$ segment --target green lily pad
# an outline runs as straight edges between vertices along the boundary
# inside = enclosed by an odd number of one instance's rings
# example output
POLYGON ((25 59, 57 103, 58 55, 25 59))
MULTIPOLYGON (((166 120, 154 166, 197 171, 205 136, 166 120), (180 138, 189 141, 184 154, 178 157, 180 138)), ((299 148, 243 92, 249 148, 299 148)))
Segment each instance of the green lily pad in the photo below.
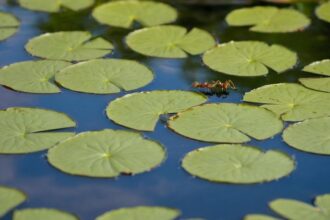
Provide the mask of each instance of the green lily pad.
POLYGON ((93 177, 117 177, 122 173, 131 175, 149 171, 160 164, 165 158, 165 150, 159 143, 143 138, 143 136, 135 132, 121 131, 116 131, 107 129, 102 131, 86 132, 80 134, 61 143, 53 148, 50 149, 48 153, 48 160, 53 166, 62 171, 69 174, 93 177))
POLYGON ((107 108, 107 114, 108 118, 121 125, 138 130, 149 131, 153 131, 159 118, 163 114, 170 114, 179 112, 196 105, 202 104, 208 100, 204 95, 193 92, 170 90, 168 91, 156 91, 137 93, 126 95, 111 102, 107 108))
POLYGON ((317 61, 312 63, 308 65, 303 68, 303 71, 320 75, 329 76, 330 76, 330 59, 324 59, 326 60, 317 61))
POLYGON ((185 156, 182 162, 182 165, 185 170, 194 176, 211 181, 216 182, 243 184, 248 184, 273 181, 288 175, 294 170, 295 166, 294 160, 282 152, 270 150, 266 152, 262 152, 259 148, 249 146, 222 144, 224 145, 218 145, 201 148, 190 152, 185 156))
POLYGON ((258 214, 250 214, 246 216, 245 215, 244 220, 278 220, 280 219, 276 218, 270 216, 258 214))
POLYGON ((126 41, 129 47, 133 50, 144 55, 156 57, 167 58, 184 58, 188 56, 187 54, 194 55, 198 55, 215 46, 215 41, 213 37, 207 32, 203 30, 196 28, 193 29, 188 32, 186 28, 179 26, 168 25, 164 26, 160 26, 140 29, 130 33, 127 37, 126 41))
POLYGON ((31 10, 46 12, 59 12, 61 8, 62 7, 70 9, 74 11, 76 11, 87 8, 93 5, 94 4, 94 0, 19 0, 19 2, 20 6, 28 9, 31 10))
POLYGON ((46 208, 35 208, 31 209, 26 209, 15 211, 14 214, 13 220, 78 220, 78 217, 70 213, 59 210, 46 208))
POLYGON ((101 5, 94 9, 93 14, 94 18, 100 23, 117 27, 128 28, 132 27, 132 26, 135 21, 138 22, 144 26, 152 26, 164 24, 172 22, 176 20, 177 16, 177 11, 169 5, 159 2, 145 1, 127 0, 129 1, 119 1, 111 2, 101 5))
POLYGON ((191 108, 172 117, 169 122, 169 127, 181 135, 194 139, 202 141, 228 143, 241 143, 251 141, 250 137, 260 140, 263 140, 271 137, 280 132, 283 128, 283 123, 271 112, 259 107, 239 104, 226 103, 222 104, 207 104, 191 108))
POLYGON ((322 20, 330 23, 330 1, 327 2, 322 4, 316 9, 316 14, 318 18, 322 20))
POLYGON ((112 44, 102 38, 93 38, 89 32, 77 31, 68 31, 70 32, 65 32, 47 33, 31 39, 26 45, 25 47, 28 52, 34 56, 49 59, 56 60, 75 61, 79 61, 93 59, 102 57, 110 53, 113 48, 112 44))
POLYGON ((64 87, 76 91, 90 93, 102 94, 117 93, 122 90, 129 91, 145 86, 153 80, 153 72, 145 66, 135 61, 115 59, 100 59, 98 60, 93 60, 77 64, 65 69, 56 75, 56 81, 64 87))
POLYGON ((180 214, 180 211, 174 209, 162 207, 150 206, 139 206, 137 207, 127 208, 123 208, 107 212, 100 216, 95 219, 98 220, 149 220, 173 220, 177 218, 180 214))
POLYGON ((0 154, 18 154, 35 152, 50 148, 59 142, 73 136, 74 133, 70 132, 49 132, 51 131, 75 126, 75 122, 66 115, 65 114, 43 109, 18 107, 14 108, 10 108, 0 111, 0 154))
POLYGON ((20 23, 18 19, 14 16, 13 15, 8 13, 0 12, 0 41, 4 40, 10 37, 16 33, 20 23))
POLYGON ((310 205, 296 200, 288 199, 276 199, 270 203, 270 208, 277 213, 287 219, 298 220, 330 220, 330 194, 323 195, 317 196, 315 202, 315 206, 310 205))
POLYGON ((275 7, 267 6, 257 6, 255 7, 238 9, 233 11, 227 15, 226 19, 227 23, 231 26, 252 26, 250 29, 251 31, 268 33, 281 33, 298 31, 303 29, 310 25, 310 19, 303 14, 296 10, 287 8, 281 9, 275 7))
POLYGON ((54 80, 55 74, 64 68, 72 64, 62 61, 53 61, 46 60, 42 61, 30 61, 15 63, 0 69, 0 85, 3 85, 18 91, 33 93, 59 93, 60 89, 55 85, 54 80))
POLYGON ((243 41, 235 42, 233 41, 228 43, 220 44, 216 47, 206 52, 203 57, 203 62, 210 68, 216 71, 230 75, 250 77, 256 76, 260 76, 268 74, 268 67, 278 73, 283 72, 293 67, 297 61, 297 54, 282 46, 278 45, 272 45, 270 46, 265 43, 257 41, 243 41))
POLYGON ((299 123, 294 124, 285 129, 283 133, 283 138, 286 143, 295 148, 304 151, 313 153, 320 154, 330 155, 330 137, 329 133, 330 129, 330 117, 323 118, 309 119, 299 123))
POLYGON ((12 188, 4 187, 5 186, 0 186, 0 217, 2 217, 8 213, 11 210, 22 203, 27 199, 27 196, 22 192, 16 189, 12 188))

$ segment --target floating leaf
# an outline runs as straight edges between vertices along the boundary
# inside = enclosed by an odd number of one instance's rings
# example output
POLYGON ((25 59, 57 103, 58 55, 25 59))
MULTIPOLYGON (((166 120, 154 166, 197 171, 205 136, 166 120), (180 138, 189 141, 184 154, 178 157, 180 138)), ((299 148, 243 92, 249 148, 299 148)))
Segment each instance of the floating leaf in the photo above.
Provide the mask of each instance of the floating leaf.
POLYGON ((28 52, 33 55, 39 57, 49 59, 59 60, 74 61, 79 61, 93 59, 102 57, 110 53, 113 48, 112 44, 102 38, 93 38, 89 32, 77 31, 72 31, 68 32, 47 33, 34 38, 29 41, 25 47, 28 52))
POLYGON ((76 123, 65 114, 43 109, 16 107, 18 108, 10 108, 0 111, 0 153, 5 154, 15 154, 35 152, 50 148, 59 142, 69 137, 73 136, 73 132, 51 132, 49 131, 65 128, 74 127, 76 123))
POLYGON ((101 59, 97 60, 93 60, 77 64, 65 69, 56 75, 56 81, 64 87, 76 91, 90 93, 102 94, 117 93, 121 91, 121 89, 127 91, 133 90, 144 86, 153 80, 153 75, 152 71, 143 65, 135 61, 115 59, 101 59))
POLYGON ((330 1, 327 2, 322 4, 316 9, 316 14, 318 18, 322 20, 330 23, 330 1))
POLYGON ((258 214, 250 214, 246 216, 245 215, 244 220, 279 220, 278 218, 274 218, 270 216, 258 214))
POLYGON ((326 116, 330 116, 330 94, 314 91, 306 88, 298 84, 290 83, 281 83, 277 84, 273 84, 260 87, 249 92, 245 94, 243 100, 247 102, 260 103, 265 105, 260 106, 272 111, 279 116, 285 121, 300 121, 311 118, 316 118, 326 116))
POLYGON ((187 53, 193 55, 200 54, 211 48, 216 44, 212 36, 207 32, 203 30, 196 28, 192 29, 189 33, 184 27, 178 26, 166 25, 168 26, 161 26, 146 28, 141 29, 130 33, 127 38, 126 41, 129 47, 133 50, 139 53, 149 56, 159 57, 166 58, 184 58, 188 56, 187 53))
POLYGON ((226 20, 229 25, 234 26, 251 26, 250 31, 269 33, 275 33, 292 32, 304 29, 310 24, 310 20, 303 14, 296 10, 287 8, 281 9, 275 7, 265 6, 257 6, 255 7, 238 9, 233 11, 227 15, 226 20))
POLYGON ((249 146, 222 144, 224 145, 218 145, 201 148, 190 152, 183 158, 182 165, 185 170, 191 174, 200 178, 216 182, 220 182, 242 184, 247 184, 265 182, 276 180, 291 173, 295 167, 294 160, 287 155, 278 151, 271 151, 263 152, 259 149, 254 147, 249 146))
POLYGON ((26 196, 24 193, 16 189, 12 188, 4 187, 5 186, 0 186, 0 217, 2 217, 11 210, 25 201, 27 197, 26 196))
POLYGON ((193 106, 204 103, 207 99, 205 96, 194 92, 180 91, 172 91, 157 91, 137 93, 126 95, 111 102, 107 108, 107 112, 108 118, 121 125, 138 130, 149 131, 153 131, 160 116, 160 115, 165 114, 177 113, 193 106))
POLYGON ((107 129, 102 131, 86 132, 80 134, 61 143, 53 148, 50 149, 48 155, 49 162, 55 167, 64 172, 69 174, 93 177, 115 177, 121 174, 136 174, 149 171, 160 164, 165 158, 165 149, 158 143, 144 138, 139 134, 134 132, 122 131, 116 131, 107 129))
POLYGON ((4 40, 10 37, 16 33, 19 25, 20 23, 17 18, 13 16, 14 15, 8 13, 0 12, 0 41, 4 40))
POLYGON ((124 208, 123 208, 112 211, 107 212, 100 216, 95 219, 97 220, 150 220, 173 220, 177 218, 180 214, 180 211, 174 209, 162 207, 150 206, 138 206, 140 207, 124 208))
POLYGON ((194 139, 203 141, 229 143, 241 143, 250 141, 250 137, 262 140, 269 138, 273 136, 282 130, 283 126, 282 122, 271 112, 259 107, 237 104, 226 103, 224 104, 207 104, 200 106, 194 107, 178 114, 170 119, 169 123, 169 127, 181 135, 194 139))
POLYGON ((131 27, 135 21, 140 23, 144 26, 153 26, 168 23, 175 21, 177 17, 177 13, 175 9, 168 5, 160 2, 144 1, 140 1, 131 0, 127 1, 121 1, 111 2, 101 5, 94 9, 93 14, 94 18, 100 23, 118 27, 127 28, 131 27))
POLYGON ((61 61, 51 61, 46 60, 42 61, 30 61, 15 63, 0 69, 0 84, 11 88, 18 91, 33 93, 57 93, 61 91, 54 83, 54 77, 57 72, 71 64, 67 62, 61 61))
POLYGON ((221 44, 205 53, 203 57, 203 61, 207 66, 216 71, 230 75, 251 77, 254 76, 260 76, 268 74, 268 68, 269 68, 279 73, 283 72, 293 67, 297 61, 297 54, 282 46, 278 45, 272 45, 270 46, 265 43, 256 41, 242 41, 236 42, 232 41, 232 42, 221 44))
POLYGON ((32 209, 26 209, 15 211, 14 214, 13 220, 78 220, 78 218, 74 215, 70 213, 59 210, 54 209, 42 208, 36 208, 32 209))
POLYGON ((61 8, 62 7, 63 7, 76 11, 87 8, 93 5, 94 4, 94 0, 19 0, 19 4, 23 7, 32 10, 46 12, 59 12, 61 8))

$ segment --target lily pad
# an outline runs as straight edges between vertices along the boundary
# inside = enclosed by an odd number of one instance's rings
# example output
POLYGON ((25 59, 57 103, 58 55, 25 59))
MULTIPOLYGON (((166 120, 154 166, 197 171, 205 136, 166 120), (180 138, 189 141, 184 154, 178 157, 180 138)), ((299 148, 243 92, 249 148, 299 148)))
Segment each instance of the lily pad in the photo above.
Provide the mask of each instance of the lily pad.
POLYGON ((320 5, 316 10, 316 14, 318 18, 322 20, 330 23, 330 1, 329 1, 327 2, 326 2, 320 5))
POLYGON ((121 125, 138 130, 149 131, 153 131, 159 118, 163 114, 170 114, 179 112, 191 107, 201 104, 207 101, 207 99, 204 95, 193 92, 170 90, 168 91, 156 91, 137 93, 126 95, 111 102, 107 108, 107 114, 108 118, 121 125))
POLYGON ((298 31, 303 29, 310 25, 310 19, 300 12, 293 9, 286 8, 280 9, 276 7, 266 6, 257 6, 255 7, 238 9, 233 11, 227 15, 226 19, 227 23, 231 26, 252 26, 250 29, 251 31, 268 33, 281 33, 298 31))
POLYGON ((43 61, 30 61, 15 63, 0 69, 0 84, 11 88, 17 91, 27 92, 32 93, 59 93, 60 89, 55 85, 54 80, 55 74, 64 68, 72 64, 62 61, 51 61, 45 60, 43 61))
POLYGON ((202 141, 228 143, 241 143, 251 141, 250 137, 260 140, 263 140, 271 137, 280 132, 283 128, 283 123, 271 112, 259 107, 239 104, 226 103, 222 104, 207 104, 191 108, 172 117, 169 122, 169 127, 181 135, 194 139, 202 141))
POLYGON ((302 121, 306 119, 322 117, 326 116, 330 116, 330 94, 325 93, 312 90, 306 88, 298 84, 290 83, 281 83, 277 84, 273 84, 260 87, 249 92, 245 94, 243 100, 247 102, 260 103, 264 105, 260 106, 273 112, 280 117, 285 121, 302 121))
POLYGON ((74 133, 70 132, 49 132, 51 131, 75 126, 75 122, 66 115, 65 114, 43 109, 17 107, 15 108, 10 108, 0 111, 0 153, 5 154, 18 154, 35 152, 50 148, 59 142, 73 136, 74 133))
POLYGON ((0 12, 0 41, 4 40, 10 37, 16 33, 20 23, 18 19, 14 16, 13 15, 8 13, 0 12))
POLYGON ((110 53, 113 48, 112 44, 100 37, 96 38, 92 38, 92 36, 89 32, 77 31, 68 31, 70 32, 65 32, 47 33, 31 39, 25 47, 28 52, 33 55, 38 57, 55 60, 75 61, 79 61, 93 59, 102 57, 110 53))
POLYGON ((19 5, 30 10, 40 11, 45 12, 59 12, 61 9, 61 7, 67 8, 76 11, 87 8, 93 5, 94 4, 94 0, 19 0, 19 5))
POLYGON ((215 182, 220 182, 242 184, 248 184, 266 182, 272 181, 288 175, 295 169, 295 161, 287 155, 281 152, 271 150, 264 152, 257 148, 249 146, 222 144, 224 145, 218 145, 201 148, 190 152, 185 156, 182 162, 182 165, 185 170, 191 174, 200 178, 215 182))
POLYGON ((177 11, 169 5, 159 2, 147 1, 143 1, 129 0, 127 1, 119 1, 111 2, 101 5, 94 9, 93 14, 94 17, 98 22, 116 27, 129 28, 136 22, 140 23, 144 26, 152 26, 164 24, 172 22, 176 20, 177 16, 177 11))
POLYGON ((299 123, 294 124, 288 127, 283 133, 283 138, 286 143, 295 148, 304 151, 313 153, 320 154, 330 155, 330 137, 329 133, 330 129, 330 117, 323 118, 309 119, 299 123))
POLYGON ((117 93, 122 90, 129 91, 145 86, 153 80, 153 72, 145 66, 135 61, 115 59, 100 59, 98 60, 93 60, 77 64, 65 69, 56 75, 56 81, 64 87, 76 91, 90 93, 102 94, 117 93))
POLYGON ((149 220, 173 220, 177 218, 180 214, 180 211, 174 209, 162 207, 150 206, 139 206, 137 207, 127 208, 123 208, 107 212, 100 216, 95 219, 98 220, 149 220))
POLYGON ((257 41, 243 41, 235 42, 233 41, 228 43, 220 44, 216 47, 206 52, 203 57, 203 61, 207 66, 216 71, 230 75, 250 77, 256 76, 260 76, 268 74, 268 67, 278 73, 283 72, 293 67, 297 62, 297 54, 282 46, 278 45, 272 45, 270 46, 265 43, 257 41))
POLYGON ((22 192, 16 189, 12 188, 4 187, 5 186, 0 186, 0 217, 2 217, 8 213, 11 210, 22 203, 27 199, 26 195, 22 192))
POLYGON ((70 213, 59 210, 46 208, 34 208, 32 209, 27 209, 19 210, 14 212, 13 220, 61 220, 78 220, 78 217, 70 213))
POLYGON ((80 134, 63 142, 48 151, 48 157, 50 164, 62 171, 69 174, 93 177, 114 177, 118 176, 122 173, 131 175, 149 171, 160 164, 165 158, 165 150, 159 143, 143 138, 143 136, 135 132, 121 131, 116 131, 108 129, 102 131, 86 132, 80 134))
POLYGON ((246 216, 245 215, 244 220, 278 220, 280 219, 276 218, 270 216, 258 214, 250 214, 246 216))
POLYGON ((315 202, 315 206, 310 205, 296 200, 288 199, 276 199, 270 203, 270 208, 277 213, 287 219, 298 220, 304 219, 305 220, 330 220, 330 194, 323 195, 317 196, 315 202))
POLYGON ((198 55, 215 46, 215 41, 213 37, 207 32, 198 28, 194 28, 188 32, 186 28, 179 26, 167 25, 165 26, 160 26, 140 29, 130 33, 127 37, 126 41, 129 47, 133 50, 144 55, 156 57, 167 58, 184 58, 188 56, 188 54, 193 55, 198 55))

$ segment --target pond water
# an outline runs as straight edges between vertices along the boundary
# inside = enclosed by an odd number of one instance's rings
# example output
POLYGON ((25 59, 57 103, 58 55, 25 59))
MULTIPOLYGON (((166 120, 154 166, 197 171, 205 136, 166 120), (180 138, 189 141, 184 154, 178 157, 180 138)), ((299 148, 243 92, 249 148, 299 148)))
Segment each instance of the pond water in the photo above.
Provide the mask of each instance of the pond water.
MULTIPOLYGON (((19 188, 27 193, 29 200, 18 208, 37 207, 52 207, 75 213, 83 220, 93 219, 105 211, 128 206, 145 205, 167 206, 180 209, 183 213, 182 218, 199 217, 211 220, 232 220, 241 219, 245 214, 254 213, 273 214, 267 206, 268 202, 278 197, 291 198, 309 202, 317 195, 330 192, 329 157, 305 153, 291 148, 283 142, 280 134, 266 141, 252 141, 248 143, 264 149, 277 149, 294 156, 297 162, 297 168, 290 176, 266 184, 242 185, 220 184, 208 182, 191 176, 180 167, 180 161, 186 153, 198 147, 212 145, 204 142, 194 141, 176 134, 167 128, 164 122, 159 122, 154 132, 145 132, 144 135, 162 143, 167 148, 167 160, 155 170, 134 176, 122 176, 116 179, 97 179, 67 175, 51 167, 46 160, 46 152, 9 156, 0 156, 0 184, 19 188)), ((147 58, 128 49, 124 42, 125 37, 130 31, 100 26, 94 21, 88 10, 77 13, 66 11, 60 14, 51 15, 24 10, 13 4, 8 5, 0 4, 0 9, 15 14, 22 22, 19 33, 0 44, 0 67, 16 62, 36 59, 23 50, 27 40, 42 33, 66 30, 89 30, 95 35, 100 35, 114 43, 116 49, 110 57, 135 59, 151 67, 157 76, 152 83, 138 91, 177 89, 190 90, 192 81, 222 80, 231 79, 238 86, 238 91, 231 91, 228 97, 210 97, 209 102, 240 102, 245 92, 263 85, 281 82, 296 82, 299 77, 306 74, 298 70, 313 61, 330 58, 330 25, 316 19, 313 13, 314 5, 301 4, 297 7, 313 19, 313 24, 305 32, 285 34, 265 34, 249 32, 247 28, 229 28, 224 21, 224 16, 235 7, 227 6, 208 8, 179 6, 181 16, 177 23, 189 27, 199 27, 207 30, 220 42, 227 42, 233 40, 259 40, 283 45, 299 54, 299 63, 296 69, 288 71, 280 75, 272 71, 267 77, 240 78, 228 76, 214 72, 202 65, 200 56, 196 56, 185 59, 169 59, 147 58)), ((114 95, 95 95, 79 93, 63 89, 61 94, 40 95, 21 93, 0 87, 0 109, 16 106, 40 107, 64 112, 73 118, 78 124, 74 131, 78 132, 108 128, 121 129, 125 128, 115 124, 106 118, 105 109, 108 103, 118 97, 123 96, 124 92, 114 95)), ((4 219, 11 219, 11 212, 4 219)))

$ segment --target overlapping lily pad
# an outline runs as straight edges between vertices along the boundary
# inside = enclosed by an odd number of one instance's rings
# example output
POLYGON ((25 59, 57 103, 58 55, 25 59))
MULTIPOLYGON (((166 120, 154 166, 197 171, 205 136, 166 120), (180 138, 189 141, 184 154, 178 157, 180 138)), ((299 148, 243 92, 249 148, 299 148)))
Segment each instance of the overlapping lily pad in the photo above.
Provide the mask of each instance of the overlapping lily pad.
POLYGON ((116 131, 108 129, 107 130, 81 133, 74 137, 69 139, 50 149, 48 153, 49 162, 55 167, 64 172, 69 174, 93 177, 114 177, 118 176, 122 173, 131 175, 149 171, 160 164, 165 158, 165 150, 159 143, 143 138, 139 133, 124 131, 116 131))
POLYGON ((277 115, 281 117, 285 121, 300 121, 311 118, 316 118, 326 116, 330 116, 330 94, 316 91, 308 89, 298 84, 290 83, 280 83, 278 84, 274 84, 263 86, 259 88, 253 90, 245 94, 243 100, 247 102, 250 102, 263 104, 262 107, 272 111, 277 115))
POLYGON ((89 32, 79 31, 70 31, 66 32, 47 33, 31 39, 25 47, 28 52, 33 55, 38 57, 55 60, 75 61, 79 61, 93 59, 102 57, 110 53, 113 48, 112 44, 102 38, 93 38, 89 32))
POLYGON ((77 64, 65 69, 56 75, 56 81, 64 87, 76 91, 90 93, 102 94, 117 93, 122 90, 129 91, 142 87, 149 83, 153 80, 153 72, 145 66, 135 61, 115 59, 100 59, 98 60, 93 60, 77 64))
POLYGON ((137 93, 126 95, 111 102, 107 108, 107 114, 108 118, 121 125, 138 130, 149 131, 153 131, 160 116, 164 114, 176 113, 197 105, 204 103, 207 99, 204 95, 193 92, 170 90, 168 91, 156 91, 137 93))
POLYGON ((273 136, 282 130, 283 124, 273 113, 262 108, 253 106, 238 104, 225 103, 223 104, 207 104, 200 106, 194 107, 178 114, 170 119, 169 123, 169 127, 181 135, 194 139, 203 141, 225 143, 241 143, 251 141, 250 137, 260 140, 264 140, 273 136))
POLYGON ((177 13, 175 9, 168 5, 160 2, 131 0, 125 1, 119 1, 111 2, 101 5, 94 9, 93 14, 94 18, 100 23, 118 27, 127 28, 131 28, 135 21, 144 26, 152 26, 164 24, 169 23, 175 21, 177 17, 177 13))
POLYGON ((320 5, 316 10, 316 14, 318 18, 322 20, 330 23, 330 1, 329 1, 327 2, 326 2, 320 5))
POLYGON ((2 186, 0 186, 0 218, 2 217, 11 210, 25 201, 27 197, 26 196, 24 193, 16 189, 2 186))
POLYGON ((180 211, 171 208, 152 206, 140 206, 136 207, 128 208, 123 208, 107 212, 100 216, 95 219, 97 220, 150 220, 173 220, 177 218, 180 214, 180 211))
POLYGON ((250 214, 246 216, 245 215, 244 220, 279 220, 281 219, 271 217, 271 216, 264 215, 258 214, 250 214))
POLYGON ((179 26, 167 25, 165 26, 160 26, 140 29, 129 34, 126 40, 129 47, 133 50, 139 53, 149 56, 165 58, 184 58, 188 56, 188 54, 193 55, 198 55, 215 46, 215 41, 213 37, 207 32, 203 30, 196 28, 193 29, 188 32, 186 28, 179 26))
POLYGON ((197 149, 187 154, 182 161, 182 165, 185 170, 191 174, 200 178, 216 182, 220 182, 242 184, 248 184, 273 181, 288 175, 294 170, 295 166, 294 160, 287 155, 281 152, 271 150, 264 152, 257 148, 249 146, 222 144, 224 145, 218 145, 197 149))
POLYGON ((257 6, 255 7, 238 9, 233 11, 227 15, 226 20, 229 25, 234 26, 252 26, 250 29, 251 31, 268 33, 279 33, 292 32, 301 30, 305 28, 310 24, 310 20, 303 14, 293 9, 286 8, 280 9, 275 7, 267 6, 257 6))
POLYGON ((250 77, 256 76, 260 76, 268 74, 268 67, 278 73, 283 72, 293 67, 297 61, 297 54, 284 47, 276 44, 270 46, 265 43, 257 41, 241 41, 235 42, 233 41, 228 43, 220 44, 216 47, 206 52, 203 57, 203 61, 207 66, 216 71, 230 75, 250 77))
POLYGON ((13 220, 61 220, 78 220, 78 217, 70 213, 59 210, 46 208, 34 208, 32 209, 27 209, 19 210, 14 212, 13 220))
POLYGON ((0 41, 4 40, 10 37, 16 33, 20 23, 18 19, 14 16, 13 15, 8 13, 0 12, 0 41))
POLYGON ((59 12, 61 9, 61 7, 67 8, 74 11, 82 10, 91 6, 94 4, 94 0, 19 0, 19 4, 23 7, 32 10, 46 12, 59 12))
POLYGON ((73 136, 73 132, 51 132, 51 131, 75 126, 75 122, 66 115, 65 114, 43 109, 17 107, 15 108, 10 108, 0 111, 0 154, 15 154, 35 152, 50 148, 59 142, 73 136))
POLYGON ((54 80, 55 74, 59 72, 62 69, 72 64, 62 61, 51 61, 45 60, 43 61, 30 61, 15 63, 0 69, 0 84, 11 88, 17 91, 33 93, 59 93, 60 89, 55 85, 54 80))

